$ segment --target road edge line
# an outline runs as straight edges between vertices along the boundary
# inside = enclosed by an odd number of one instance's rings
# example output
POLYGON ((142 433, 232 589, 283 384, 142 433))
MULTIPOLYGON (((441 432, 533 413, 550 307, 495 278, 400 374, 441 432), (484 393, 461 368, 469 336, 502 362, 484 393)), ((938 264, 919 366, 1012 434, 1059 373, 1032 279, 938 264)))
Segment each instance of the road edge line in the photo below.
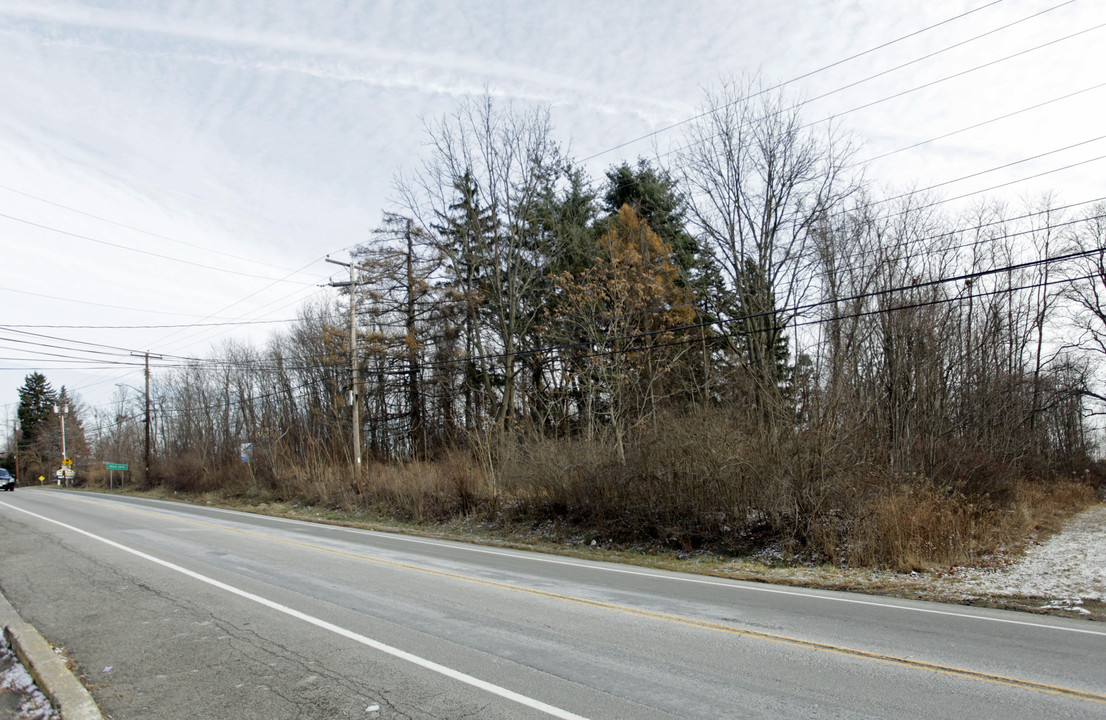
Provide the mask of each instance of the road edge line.
MULTIPOLYGON (((584 717, 449 667, 421 657, 261 596, 107 538, 35 512, 0 501, 1 505, 84 536, 198 581, 307 623, 422 668, 562 720, 589 720, 584 717)), ((67 717, 62 720, 72 720, 67 717)))

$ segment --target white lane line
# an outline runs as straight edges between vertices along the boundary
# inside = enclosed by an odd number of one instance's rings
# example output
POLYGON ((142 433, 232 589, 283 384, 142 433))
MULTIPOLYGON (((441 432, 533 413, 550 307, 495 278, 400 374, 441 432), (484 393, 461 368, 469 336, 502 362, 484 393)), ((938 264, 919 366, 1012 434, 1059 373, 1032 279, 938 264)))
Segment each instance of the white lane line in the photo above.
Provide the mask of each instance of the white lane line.
MULTIPOLYGON (((414 537, 407 535, 339 526, 211 507, 184 505, 205 510, 295 524, 304 527, 318 527, 356 534, 459 551, 505 557, 523 561, 544 563, 603 572, 724 588, 734 590, 833 602, 1003 624, 1105 637, 1106 631, 1102 631, 984 615, 847 597, 807 591, 781 588, 744 581, 701 578, 669 572, 646 571, 619 567, 599 561, 576 561, 538 555, 536 551, 507 551, 486 548, 468 544, 414 537)), ((169 501, 152 501, 161 504, 169 501)))
POLYGON ((251 601, 415 665, 563 720, 588 720, 582 716, 548 704, 383 643, 268 599, 233 586, 76 527, 0 501, 1 505, 77 533, 217 588, 251 601))

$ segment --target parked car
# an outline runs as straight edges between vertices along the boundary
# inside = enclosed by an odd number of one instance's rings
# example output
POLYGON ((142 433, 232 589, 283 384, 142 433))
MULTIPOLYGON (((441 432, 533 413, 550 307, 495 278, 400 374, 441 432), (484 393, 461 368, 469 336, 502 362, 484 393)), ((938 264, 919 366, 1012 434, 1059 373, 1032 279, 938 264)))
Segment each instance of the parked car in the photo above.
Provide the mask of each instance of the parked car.
POLYGON ((0 468, 0 489, 7 491, 14 491, 17 483, 16 478, 9 473, 6 469, 0 468))

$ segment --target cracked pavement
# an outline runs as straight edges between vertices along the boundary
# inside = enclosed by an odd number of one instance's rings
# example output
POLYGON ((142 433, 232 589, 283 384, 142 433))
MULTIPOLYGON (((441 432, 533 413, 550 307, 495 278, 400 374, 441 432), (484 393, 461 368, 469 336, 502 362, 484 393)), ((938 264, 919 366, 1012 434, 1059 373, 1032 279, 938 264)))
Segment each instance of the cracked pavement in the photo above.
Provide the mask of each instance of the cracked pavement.
POLYGON ((109 719, 143 718, 480 718, 484 720, 529 720, 539 718, 718 718, 739 711, 750 717, 908 718, 924 707, 926 717, 1078 718, 1106 700, 1106 687, 1096 670, 1106 658, 1106 633, 1081 621, 763 585, 293 521, 144 499, 59 491, 26 491, 14 503, 0 501, 0 531, 8 551, 0 556, 0 590, 49 641, 64 648, 109 719))
POLYGON ((296 635, 287 633, 257 608, 238 607, 217 593, 174 590, 177 578, 168 577, 165 584, 156 585, 103 560, 101 549, 77 539, 48 540, 7 518, 0 518, 0 532, 5 538, 5 552, 0 559, 0 591, 56 646, 63 647, 107 718, 148 720, 192 718, 370 719, 380 717, 415 720, 442 716, 419 711, 421 693, 402 688, 403 701, 395 702, 390 696, 400 688, 375 680, 370 668, 341 652, 301 651, 296 635), (365 711, 379 705, 378 712, 365 711))

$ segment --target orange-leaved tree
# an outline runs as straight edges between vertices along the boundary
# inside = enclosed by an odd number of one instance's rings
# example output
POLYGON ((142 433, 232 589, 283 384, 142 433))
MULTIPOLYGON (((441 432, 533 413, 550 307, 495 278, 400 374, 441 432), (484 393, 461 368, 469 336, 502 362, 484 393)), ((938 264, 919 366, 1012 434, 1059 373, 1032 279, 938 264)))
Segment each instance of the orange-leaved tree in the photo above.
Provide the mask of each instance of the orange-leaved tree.
POLYGON ((609 423, 621 458, 627 433, 651 419, 665 397, 672 392, 670 377, 686 346, 678 344, 678 328, 692 322, 696 315, 692 294, 680 280, 680 270, 670 246, 660 238, 631 206, 623 205, 599 241, 601 253, 587 270, 559 275, 557 279, 561 297, 559 320, 565 337, 577 338, 572 366, 577 369, 580 404, 578 410, 585 432, 590 434, 601 424, 609 423))

